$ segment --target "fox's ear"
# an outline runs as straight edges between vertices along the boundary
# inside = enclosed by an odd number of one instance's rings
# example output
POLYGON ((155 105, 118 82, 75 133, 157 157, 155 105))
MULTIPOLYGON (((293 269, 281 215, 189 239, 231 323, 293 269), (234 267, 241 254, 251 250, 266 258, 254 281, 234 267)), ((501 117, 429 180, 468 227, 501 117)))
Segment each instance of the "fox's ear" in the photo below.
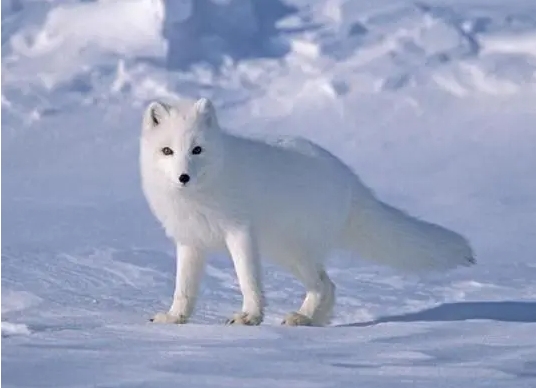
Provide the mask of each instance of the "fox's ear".
POLYGON ((197 117, 208 127, 212 127, 216 125, 217 121, 215 109, 212 103, 209 99, 205 98, 201 98, 197 100, 194 106, 196 113, 197 117))
POLYGON ((158 127, 170 114, 171 107, 167 104, 160 101, 153 101, 147 106, 144 116, 144 128, 146 130, 158 127))

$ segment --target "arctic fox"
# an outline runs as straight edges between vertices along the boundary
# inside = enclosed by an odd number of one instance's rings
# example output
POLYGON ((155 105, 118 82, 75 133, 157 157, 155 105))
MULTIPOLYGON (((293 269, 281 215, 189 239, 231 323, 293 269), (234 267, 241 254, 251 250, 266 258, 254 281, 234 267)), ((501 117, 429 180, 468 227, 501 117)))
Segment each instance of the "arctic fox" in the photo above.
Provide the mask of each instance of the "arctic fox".
POLYGON ((176 283, 173 302, 168 312, 156 314, 151 321, 167 323, 186 323, 193 311, 207 252, 227 251, 232 259, 243 298, 242 309, 228 320, 229 324, 259 325, 264 319, 264 303, 260 264, 260 258, 269 258, 293 274, 306 288, 306 296, 299 310, 286 316, 282 323, 288 325, 325 325, 329 323, 335 301, 335 288, 324 267, 324 262, 331 250, 340 249, 357 253, 360 257, 406 270, 444 269, 475 264, 472 250, 465 238, 440 226, 416 219, 380 201, 345 164, 320 146, 301 138, 277 141, 272 143, 236 136, 220 128, 214 106, 208 99, 202 98, 196 101, 184 101, 170 104, 154 100, 144 113, 140 146, 140 165, 143 190, 151 210, 162 224, 168 236, 176 243, 177 257, 176 283))

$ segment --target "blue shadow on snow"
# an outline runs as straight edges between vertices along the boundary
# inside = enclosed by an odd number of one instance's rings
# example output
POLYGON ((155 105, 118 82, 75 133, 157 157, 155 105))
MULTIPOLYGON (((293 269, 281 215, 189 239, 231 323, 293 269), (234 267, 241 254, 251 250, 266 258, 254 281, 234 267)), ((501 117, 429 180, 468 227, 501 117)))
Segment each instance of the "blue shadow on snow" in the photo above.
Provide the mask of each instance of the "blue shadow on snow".
POLYGON ((166 67, 170 70, 186 70, 193 64, 201 62, 218 67, 222 62, 224 55, 236 61, 247 58, 272 57, 278 58, 286 54, 289 49, 285 41, 278 38, 282 32, 276 25, 278 21, 289 15, 296 13, 299 9, 280 0, 227 0, 223 1, 207 0, 190 0, 191 8, 185 17, 178 17, 176 8, 179 0, 164 0, 165 16, 162 34, 168 43, 168 52, 166 60, 166 67))
POLYGON ((507 322, 518 322, 525 323, 536 322, 536 302, 508 301, 482 301, 480 302, 463 302, 445 303, 438 306, 415 312, 381 317, 372 321, 365 322, 361 322, 339 325, 339 327, 364 327, 371 326, 382 323, 395 322, 438 322, 453 321, 476 320, 491 320, 507 322))

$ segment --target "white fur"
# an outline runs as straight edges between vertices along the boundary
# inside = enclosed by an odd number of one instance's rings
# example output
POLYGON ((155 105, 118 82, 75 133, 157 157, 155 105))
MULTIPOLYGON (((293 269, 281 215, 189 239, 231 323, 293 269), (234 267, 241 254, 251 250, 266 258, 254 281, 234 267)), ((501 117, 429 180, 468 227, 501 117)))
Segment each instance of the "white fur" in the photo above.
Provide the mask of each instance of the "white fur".
POLYGON ((418 220, 379 201, 349 168, 326 150, 304 139, 289 139, 271 143, 234 136, 221 130, 213 105, 206 98, 194 102, 185 102, 169 105, 159 102, 152 103, 145 112, 141 140, 140 164, 143 189, 151 209, 177 246, 177 278, 174 300, 169 312, 155 316, 154 321, 182 323, 187 321, 193 310, 206 254, 213 251, 228 251, 233 260, 243 298, 242 312, 235 314, 228 323, 245 324, 260 324, 263 318, 264 308, 260 264, 260 258, 269 258, 295 275, 306 287, 306 298, 297 313, 291 313, 283 322, 290 325, 323 325, 329 322, 335 299, 335 287, 324 269, 324 261, 332 249, 346 249, 368 259, 403 269, 443 269, 475 263, 471 249, 463 237, 439 226, 418 220), (184 185, 178 181, 181 174, 188 174, 191 180, 184 185), (174 155, 166 156, 161 152, 164 147, 172 148, 174 155), (195 145, 203 148, 199 155, 192 155, 195 145))

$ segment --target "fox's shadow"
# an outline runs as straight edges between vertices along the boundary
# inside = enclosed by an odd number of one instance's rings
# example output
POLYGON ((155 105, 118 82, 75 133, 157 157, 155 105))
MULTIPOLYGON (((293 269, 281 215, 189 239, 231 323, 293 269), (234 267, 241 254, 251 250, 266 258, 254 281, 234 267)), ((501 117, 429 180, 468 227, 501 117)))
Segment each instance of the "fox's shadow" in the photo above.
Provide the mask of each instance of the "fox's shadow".
POLYGON ((525 323, 536 322, 536 302, 508 301, 483 301, 479 302, 465 302, 445 303, 438 306, 415 312, 381 317, 371 321, 337 325, 340 327, 364 327, 371 326, 382 323, 395 322, 430 322, 476 320, 491 320, 507 322, 516 322, 525 323))

